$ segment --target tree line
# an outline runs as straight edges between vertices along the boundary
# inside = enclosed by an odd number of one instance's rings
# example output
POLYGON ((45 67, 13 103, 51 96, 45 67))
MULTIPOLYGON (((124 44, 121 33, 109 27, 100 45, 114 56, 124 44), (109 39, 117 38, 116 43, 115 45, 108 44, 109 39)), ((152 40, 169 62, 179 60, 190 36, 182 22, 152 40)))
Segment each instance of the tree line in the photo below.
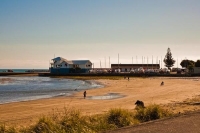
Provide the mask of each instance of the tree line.
MULTIPOLYGON (((170 48, 169 49, 168 47, 167 52, 163 61, 164 62, 166 67, 169 69, 174 66, 174 65, 176 61, 172 58, 172 54, 170 48)), ((184 59, 186 60, 182 60, 180 64, 181 66, 189 69, 193 69, 193 67, 200 67, 200 60, 197 60, 196 62, 192 60, 184 59)))

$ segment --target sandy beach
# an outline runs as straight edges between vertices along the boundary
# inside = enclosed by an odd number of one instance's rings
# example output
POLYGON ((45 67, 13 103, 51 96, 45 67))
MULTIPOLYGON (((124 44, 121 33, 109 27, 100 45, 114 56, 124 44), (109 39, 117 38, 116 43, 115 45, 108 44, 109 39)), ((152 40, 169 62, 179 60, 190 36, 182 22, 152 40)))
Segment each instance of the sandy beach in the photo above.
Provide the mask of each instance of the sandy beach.
POLYGON ((87 97, 85 100, 83 97, 83 92, 78 92, 74 95, 69 97, 65 96, 46 99, 35 100, 31 101, 19 102, 4 104, 0 104, 0 123, 9 124, 19 126, 27 126, 34 123, 40 116, 55 112, 60 112, 64 111, 64 108, 69 109, 78 109, 84 114, 90 115, 94 114, 107 112, 110 108, 123 108, 127 109, 134 110, 136 100, 142 100, 146 106, 150 104, 158 104, 175 112, 183 113, 189 111, 200 110, 199 101, 200 103, 200 78, 151 78, 133 78, 131 77, 129 81, 123 78, 118 80, 104 79, 94 80, 106 86, 103 88, 87 90, 87 97), (101 99, 94 100, 89 98, 91 96, 103 96, 109 93, 118 93, 124 96, 123 98, 105 100, 101 99), (164 85, 160 87, 160 83, 164 80, 164 85))

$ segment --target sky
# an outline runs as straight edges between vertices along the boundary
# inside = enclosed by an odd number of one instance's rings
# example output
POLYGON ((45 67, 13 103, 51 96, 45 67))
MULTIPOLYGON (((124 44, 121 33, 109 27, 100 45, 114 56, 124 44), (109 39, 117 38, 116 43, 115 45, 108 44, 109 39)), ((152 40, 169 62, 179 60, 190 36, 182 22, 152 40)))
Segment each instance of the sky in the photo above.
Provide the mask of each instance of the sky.
POLYGON ((142 63, 142 56, 144 63, 150 63, 157 63, 165 57, 168 47, 171 49, 172 57, 176 60, 175 67, 179 66, 182 59, 190 59, 195 61, 200 58, 200 0, 58 0, 0 0, 0 69, 8 68, 11 69, 17 68, 38 69, 40 68, 45 69, 49 69, 49 62, 55 57, 62 57, 69 60, 89 59, 94 65, 94 67, 100 67, 100 62, 103 67, 109 67, 109 56, 110 58, 110 63, 117 64, 119 54, 119 63, 124 63, 128 64, 135 63, 142 63))

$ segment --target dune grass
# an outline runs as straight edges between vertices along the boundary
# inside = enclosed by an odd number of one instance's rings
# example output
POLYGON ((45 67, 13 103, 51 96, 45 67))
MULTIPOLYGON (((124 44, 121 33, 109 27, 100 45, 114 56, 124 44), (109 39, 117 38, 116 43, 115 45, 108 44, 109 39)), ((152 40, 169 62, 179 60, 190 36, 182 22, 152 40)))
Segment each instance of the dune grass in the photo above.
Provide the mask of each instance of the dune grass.
POLYGON ((171 116, 173 114, 170 111, 163 109, 158 105, 152 104, 145 108, 140 107, 135 110, 137 110, 134 116, 135 118, 136 119, 140 121, 141 122, 145 122, 153 120, 160 119, 162 118, 171 116))
POLYGON ((140 122, 144 122, 162 118, 170 116, 171 114, 170 112, 161 108, 160 106, 156 105, 151 105, 144 108, 139 108, 133 111, 119 108, 111 109, 106 113, 102 114, 92 115, 82 115, 80 111, 78 110, 73 109, 69 110, 65 109, 62 113, 52 113, 51 115, 43 116, 36 122, 36 124, 29 127, 22 127, 17 129, 14 127, 6 127, 5 125, 1 125, 0 128, 0 133, 90 133, 111 130, 127 126, 139 124, 140 122))

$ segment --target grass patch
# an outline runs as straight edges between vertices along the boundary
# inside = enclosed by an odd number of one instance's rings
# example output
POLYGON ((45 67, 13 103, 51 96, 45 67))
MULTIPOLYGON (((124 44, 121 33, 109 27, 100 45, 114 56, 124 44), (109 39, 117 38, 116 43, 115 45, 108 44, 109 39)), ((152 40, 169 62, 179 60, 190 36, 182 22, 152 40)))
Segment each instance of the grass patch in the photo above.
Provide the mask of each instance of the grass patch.
POLYGON ((134 113, 130 111, 124 109, 120 109, 121 108, 117 109, 112 109, 108 112, 107 116, 106 120, 107 119, 108 124, 111 124, 116 127, 119 128, 131 125, 138 123, 138 121, 134 119, 134 113))
POLYGON ((132 111, 120 108, 110 109, 107 113, 95 115, 82 115, 80 111, 78 110, 67 110, 65 109, 62 113, 58 112, 60 113, 53 112, 53 114, 46 116, 42 116, 35 125, 29 127, 17 129, 13 127, 6 127, 5 125, 1 125, 0 128, 0 133, 89 133, 98 132, 102 131, 115 129, 123 127, 137 124, 141 122, 144 122, 170 116, 171 114, 157 105, 151 105, 144 108, 138 108, 136 111, 132 111))
POLYGON ((3 125, 0 125, 0 133, 17 133, 19 132, 15 129, 17 128, 11 127, 6 127, 4 123, 3 125))
POLYGON ((158 119, 171 116, 173 114, 167 110, 166 110, 162 108, 158 105, 153 104, 151 105, 150 105, 145 108, 140 107, 138 108, 137 109, 135 116, 135 118, 139 120, 141 122, 145 122, 158 119))

